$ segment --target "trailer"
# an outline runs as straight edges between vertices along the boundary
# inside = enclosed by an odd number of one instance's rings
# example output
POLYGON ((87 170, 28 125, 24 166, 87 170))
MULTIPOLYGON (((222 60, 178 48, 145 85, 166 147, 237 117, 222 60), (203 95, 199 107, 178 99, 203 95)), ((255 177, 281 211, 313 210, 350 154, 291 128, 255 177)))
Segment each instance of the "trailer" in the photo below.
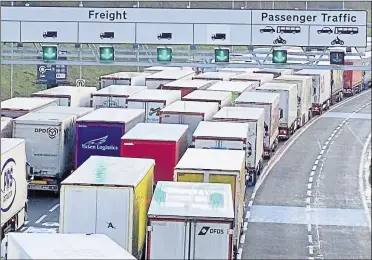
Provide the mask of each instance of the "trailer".
POLYGON ((297 127, 299 128, 303 126, 311 119, 312 115, 312 88, 313 90, 312 78, 311 76, 297 75, 285 75, 277 78, 272 82, 292 83, 297 84, 297 103, 298 107, 297 112, 297 121, 298 119, 297 127))
POLYGON ((211 120, 213 116, 218 110, 218 103, 214 102, 206 102, 184 101, 177 101, 159 111, 159 123, 172 124, 181 124, 188 125, 187 141, 189 145, 192 141, 192 135, 199 123, 199 122, 204 121, 211 120))
POLYGON ((219 72, 231 72, 236 73, 236 75, 244 73, 254 73, 256 71, 261 70, 258 68, 221 68, 216 70, 219 72))
POLYGON ((192 70, 188 69, 173 69, 171 70, 166 70, 156 73, 150 75, 145 78, 145 85, 146 85, 148 89, 158 89, 169 83, 183 78, 190 79, 196 73, 192 70))
POLYGON ((236 81, 244 81, 242 82, 250 81, 254 81, 258 82, 259 86, 270 81, 274 78, 274 75, 270 73, 243 73, 245 74, 240 74, 235 76, 231 78, 231 81, 235 82, 236 81))
POLYGON ((187 149, 187 131, 188 127, 187 125, 167 124, 157 124, 139 123, 121 138, 121 157, 142 158, 149 158, 155 160, 154 183, 155 184, 159 181, 172 181, 174 168, 187 149))
MULTIPOLYGON (((344 95, 348 96, 352 96, 361 92, 362 87, 364 82, 363 81, 363 71, 358 70, 346 70, 343 72, 344 82, 343 91, 344 95)), ((344 65, 362 66, 363 64, 361 60, 361 59, 349 59, 345 61, 344 65)))
POLYGON ((21 233, 11 233, 6 236, 4 243, 4 260, 8 260, 25 259, 29 260, 52 259, 102 259, 133 259, 137 259, 128 252, 122 248, 112 240, 105 235, 101 234, 43 234, 21 233))
POLYGON ((332 95, 331 94, 331 70, 319 70, 303 69, 305 70, 300 70, 295 73, 297 75, 312 76, 312 114, 313 116, 322 114, 322 113, 330 108, 332 95))
POLYGON ((18 231, 24 224, 27 217, 28 202, 27 197, 26 163, 25 141, 23 139, 13 138, 1 138, 1 201, 1 239, 3 239, 6 233, 18 231))
POLYGON ((142 90, 146 89, 146 86, 139 86, 117 85, 110 85, 91 94, 91 107, 95 109, 102 108, 126 108, 127 104, 126 103, 128 97, 142 90))
POLYGON ((77 119, 76 124, 75 168, 78 167, 92 155, 109 156, 120 157, 120 141, 122 136, 137 124, 145 121, 145 111, 142 109, 132 109, 110 108, 100 108, 89 114, 77 119))
POLYGON ((146 77, 152 74, 151 73, 141 72, 118 72, 113 74, 105 75, 100 77, 100 89, 107 87, 111 85, 121 85, 140 86, 144 86, 145 84, 145 77, 146 77))
POLYGON ((292 69, 276 69, 268 68, 265 68, 254 71, 253 73, 258 73, 263 74, 267 73, 268 74, 273 74, 273 77, 276 78, 283 75, 292 75, 294 74, 294 70, 292 69))
POLYGON ((201 80, 216 81, 228 81, 238 73, 232 72, 203 72, 205 73, 201 73, 192 77, 193 80, 197 79, 201 80))
POLYGON ((214 81, 199 80, 185 79, 181 79, 165 84, 167 85, 162 86, 161 89, 170 90, 180 90, 181 92, 181 97, 183 97, 191 93, 196 90, 204 90, 211 86, 216 82, 214 81))
POLYGON ((232 95, 232 102, 234 102, 242 93, 247 92, 253 91, 258 87, 258 83, 254 81, 239 82, 225 81, 220 81, 213 85, 206 90, 211 91, 221 91, 230 92, 232 95))
POLYGON ((55 98, 58 100, 57 103, 58 106, 86 107, 90 107, 90 102, 91 94, 96 91, 96 87, 87 87, 65 86, 60 86, 48 89, 36 92, 31 94, 31 97, 38 97, 55 98))
MULTIPOLYGON (((331 106, 338 102, 339 102, 344 99, 343 98, 344 94, 343 95, 344 77, 344 71, 342 70, 331 70, 331 106)), ((330 65, 330 62, 328 61, 321 61, 317 64, 322 65, 330 65)))
POLYGON ((103 156, 90 156, 81 166, 62 182, 60 201, 59 233, 73 233, 77 234, 81 233, 104 234, 109 237, 139 260, 145 251, 145 245, 147 214, 152 196, 154 167, 155 163, 153 159, 115 157, 103 156))
POLYGON ((28 190, 41 190, 53 192, 58 195, 60 183, 72 170, 71 165, 74 144, 70 138, 71 136, 70 132, 75 130, 74 125, 77 116, 66 114, 44 113, 29 113, 14 120, 13 127, 13 136, 16 138, 21 138, 25 140, 27 161, 28 165, 27 170, 27 174, 29 181, 28 190))
POLYGON ((174 181, 180 182, 219 183, 229 184, 231 188, 234 211, 234 218, 233 247, 233 252, 235 256, 237 253, 238 247, 243 230, 244 198, 245 194, 245 152, 237 150, 202 149, 189 148, 179 162, 175 168, 174 181))
POLYGON ((24 115, 30 112, 35 112, 46 107, 51 106, 57 106, 57 99, 52 98, 20 97, 14 97, 16 98, 9 99, 1 102, 1 116, 4 117, 16 118, 20 116, 24 115))
POLYGON ((1 117, 1 138, 11 138, 12 136, 13 119, 8 117, 1 117))
POLYGON ((279 113, 280 111, 279 129, 278 140, 288 140, 291 135, 296 131, 297 127, 297 85, 293 84, 277 82, 278 83, 266 83, 258 88, 257 91, 277 93, 280 94, 279 113))
POLYGON ((188 259, 192 260, 203 259, 223 259, 230 260, 234 259, 234 253, 233 249, 234 243, 233 239, 234 223, 234 210, 232 200, 231 188, 229 184, 209 183, 167 182, 160 181, 154 192, 154 197, 150 205, 148 216, 149 221, 147 228, 147 250, 146 259, 188 259))
POLYGON ((223 91, 216 91, 200 90, 196 90, 191 93, 187 95, 182 98, 183 101, 187 101, 208 102, 217 102, 219 106, 219 109, 226 106, 231 106, 232 104, 232 94, 231 92, 223 91))
POLYGON ((181 91, 177 90, 166 90, 150 89, 146 89, 138 92, 127 98, 127 107, 132 108, 145 109, 145 123, 159 123, 159 114, 160 110, 181 99, 181 91))
MULTIPOLYGON (((280 99, 280 94, 276 93, 271 93, 263 92, 255 91, 257 92, 244 93, 237 99, 235 101, 235 107, 254 108, 264 108, 264 158, 269 160, 272 154, 276 149, 278 144, 279 125, 280 115, 279 109, 280 99)), ((224 113, 231 116, 227 108, 224 112, 220 111, 213 117, 216 118, 221 117, 224 113)))
MULTIPOLYGON (((145 68, 144 71, 146 73, 150 73, 152 74, 160 72, 166 70, 176 70, 187 69, 187 66, 186 68, 178 67, 169 67, 157 66, 153 66, 151 67, 145 68)), ((190 69, 192 69, 191 67, 190 69)))
POLYGON ((77 117, 75 118, 79 118, 90 113, 94 111, 94 109, 89 107, 76 107, 58 106, 50 106, 37 111, 35 112, 38 113, 47 113, 52 114, 50 113, 60 114, 64 114, 73 115, 77 117))

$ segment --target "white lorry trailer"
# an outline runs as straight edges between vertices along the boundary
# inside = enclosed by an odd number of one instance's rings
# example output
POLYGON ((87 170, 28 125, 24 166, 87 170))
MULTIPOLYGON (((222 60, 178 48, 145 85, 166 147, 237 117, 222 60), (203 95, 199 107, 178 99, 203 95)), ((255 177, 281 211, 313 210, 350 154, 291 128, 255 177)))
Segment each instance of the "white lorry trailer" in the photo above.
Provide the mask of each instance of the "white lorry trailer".
POLYGON ((59 106, 85 107, 90 107, 90 102, 91 94, 96 91, 96 87, 87 87, 65 86, 60 86, 48 89, 37 92, 31 94, 31 97, 39 97, 56 98, 59 106))
POLYGON ((94 109, 89 107, 77 107, 57 106, 50 106, 37 111, 35 112, 38 113, 48 113, 63 114, 74 115, 78 118, 77 119, 94 111, 94 109))
MULTIPOLYGON (((270 93, 255 91, 257 92, 244 93, 235 100, 235 107, 265 108, 264 109, 264 158, 270 159, 271 155, 275 150, 277 146, 278 142, 279 125, 280 115, 279 109, 280 99, 280 94, 276 93, 270 93)), ((221 113, 218 113, 213 117, 215 118, 221 113)))
POLYGON ((238 73, 232 72, 205 72, 194 76, 192 77, 193 81, 194 79, 214 81, 216 80, 221 81, 228 81, 238 73))
POLYGON ((146 259, 187 259, 191 260, 204 259, 223 259, 230 260, 234 259, 234 240, 234 209, 231 188, 229 184, 212 183, 180 182, 168 182, 160 181, 156 186, 149 210, 148 215, 149 222, 147 228, 147 255, 146 259))
POLYGON ((295 84, 277 82, 275 83, 266 83, 258 88, 257 91, 278 93, 280 94, 279 113, 280 111, 279 129, 278 140, 286 140, 296 131, 297 127, 297 85, 295 84))
POLYGON ((217 69, 218 72, 232 72, 237 74, 235 75, 239 74, 246 73, 252 73, 259 70, 258 68, 220 68, 222 69, 217 69))
POLYGON ((150 89, 146 89, 141 91, 134 94, 127 98, 127 108, 136 109, 136 108, 141 109, 145 109, 145 123, 159 123, 159 114, 160 110, 181 99, 181 90, 168 90, 150 89))
POLYGON ((3 239, 6 233, 19 230, 24 224, 27 217, 27 190, 26 167, 26 161, 25 142, 23 139, 13 138, 1 138, 1 200, 1 239, 3 239))
POLYGON ((244 92, 254 91, 258 86, 258 82, 253 81, 245 82, 238 82, 224 81, 220 81, 208 88, 207 90, 212 91, 222 91, 231 92, 232 94, 232 101, 234 102, 236 98, 242 94, 244 92))
POLYGON ((157 89, 169 83, 180 79, 185 78, 191 79, 192 75, 196 75, 194 71, 189 69, 184 69, 176 70, 178 69, 174 69, 172 70, 166 70, 146 76, 145 81, 145 85, 146 85, 148 89, 157 89))
POLYGON ((105 235, 101 234, 43 234, 21 233, 9 233, 4 240, 4 252, 1 253, 5 260, 15 260, 22 259, 26 260, 55 259, 108 259, 137 259, 105 235))
POLYGON ((110 107, 119 108, 127 108, 127 98, 132 95, 142 90, 146 89, 146 86, 138 86, 116 85, 110 85, 91 94, 91 107, 95 109, 102 108, 112 108, 110 107))
POLYGON ((161 87, 161 89, 172 90, 180 90, 181 92, 181 96, 183 97, 188 94, 191 93, 196 90, 204 90, 206 89, 215 83, 215 81, 198 80, 186 79, 182 79, 174 81, 173 81, 161 87))
POLYGON ((328 110, 331 105, 331 70, 319 70, 303 69, 305 70, 300 70, 295 73, 295 75, 299 75, 310 76, 312 77, 312 114, 313 116, 322 114, 322 112, 328 110))
POLYGON ((255 73, 251 72, 253 73, 246 73, 237 75, 231 78, 231 81, 254 81, 258 82, 259 86, 270 81, 274 78, 274 76, 273 74, 263 73, 255 73))
MULTIPOLYGON (((144 70, 145 73, 150 73, 152 74, 160 72, 166 70, 178 70, 185 69, 187 68, 177 67, 169 67, 157 66, 154 66, 146 68, 144 70)), ((191 67, 190 69, 192 69, 191 67)))
POLYGON ((45 113, 29 113, 14 120, 13 129, 13 136, 16 138, 21 138, 25 140, 28 169, 27 173, 30 180, 28 187, 31 190, 42 190, 51 191, 58 195, 60 182, 72 169, 71 161, 73 160, 72 153, 74 145, 70 132, 75 131, 74 124, 76 116, 67 114, 45 113))
MULTIPOLYGON (((331 105, 332 105, 342 100, 344 95, 343 93, 344 81, 344 71, 342 70, 331 70, 331 105)), ((330 62, 328 61, 321 61, 317 64, 322 65, 330 65, 330 62)))
POLYGON ((187 132, 187 136, 188 144, 191 144, 192 140, 192 136, 199 123, 203 121, 211 120, 213 116, 218 110, 218 103, 214 102, 206 102, 184 101, 177 101, 159 111, 159 122, 167 124, 184 124, 189 126, 187 132))
POLYGON ((1 117, 1 138, 11 138, 12 136, 12 131, 13 119, 9 117, 1 117))
POLYGON ((82 233, 105 234, 134 256, 140 260, 145 251, 145 244, 147 217, 148 210, 152 197, 155 160, 151 159, 114 157, 103 156, 92 156, 62 182, 60 201, 60 222, 59 229, 60 233, 73 233, 77 234, 82 233))
POLYGON ((14 97, 16 98, 9 99, 1 102, 1 116, 13 118, 17 118, 18 117, 26 114, 30 112, 34 112, 49 106, 57 106, 57 99, 53 98, 48 98, 28 97, 14 97))
POLYGON ((210 102, 217 102, 219 105, 219 109, 225 106, 229 106, 232 105, 232 94, 231 92, 223 91, 217 91, 199 90, 195 90, 181 99, 184 101, 189 101, 210 102))
POLYGON ((297 84, 297 103, 298 107, 297 112, 297 121, 298 119, 297 127, 299 128, 303 126, 311 119, 312 115, 312 76, 294 75, 285 75, 274 79, 274 82, 292 83, 297 84))
POLYGON ((113 74, 105 75, 100 77, 100 87, 101 89, 111 85, 123 85, 140 86, 144 86, 145 84, 145 77, 151 75, 151 73, 137 72, 118 72, 113 74))

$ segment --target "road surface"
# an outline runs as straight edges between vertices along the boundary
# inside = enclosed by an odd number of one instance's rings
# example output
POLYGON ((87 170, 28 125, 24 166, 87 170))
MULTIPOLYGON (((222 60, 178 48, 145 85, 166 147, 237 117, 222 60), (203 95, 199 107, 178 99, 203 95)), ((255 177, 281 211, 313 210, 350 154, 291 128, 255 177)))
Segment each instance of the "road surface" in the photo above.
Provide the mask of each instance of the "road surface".
POLYGON ((256 192, 253 200, 248 205, 248 210, 247 214, 248 224, 245 234, 241 259, 368 259, 371 255, 371 233, 367 214, 363 207, 364 197, 360 194, 359 183, 359 169, 363 148, 371 132, 371 107, 370 90, 337 107, 324 115, 309 126, 287 150, 269 172, 265 180, 256 192))

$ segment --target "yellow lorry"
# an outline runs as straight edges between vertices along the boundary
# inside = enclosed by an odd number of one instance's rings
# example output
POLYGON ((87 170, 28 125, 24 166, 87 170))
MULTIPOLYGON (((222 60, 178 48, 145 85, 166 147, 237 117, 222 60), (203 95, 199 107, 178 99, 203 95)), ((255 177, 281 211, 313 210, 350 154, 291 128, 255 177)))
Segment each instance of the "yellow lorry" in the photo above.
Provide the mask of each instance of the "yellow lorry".
POLYGON ((203 149, 189 148, 175 167, 174 174, 174 181, 183 182, 223 183, 230 184, 232 190, 235 215, 234 240, 234 251, 237 252, 237 248, 241 234, 243 230, 243 224, 245 185, 245 151, 241 150, 230 150, 208 149, 203 149))

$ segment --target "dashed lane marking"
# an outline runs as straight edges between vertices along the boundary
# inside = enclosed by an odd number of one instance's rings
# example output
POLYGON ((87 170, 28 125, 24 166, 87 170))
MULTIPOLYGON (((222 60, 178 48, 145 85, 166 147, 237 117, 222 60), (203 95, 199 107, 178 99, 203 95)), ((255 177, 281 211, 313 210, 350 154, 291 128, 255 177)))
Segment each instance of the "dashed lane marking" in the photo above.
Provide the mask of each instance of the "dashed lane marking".
POLYGON ((60 205, 61 204, 58 204, 54 206, 48 211, 51 212, 52 212, 57 209, 60 205))
POLYGON ((39 224, 43 219, 47 217, 47 215, 42 215, 42 216, 34 222, 37 224, 39 224))

